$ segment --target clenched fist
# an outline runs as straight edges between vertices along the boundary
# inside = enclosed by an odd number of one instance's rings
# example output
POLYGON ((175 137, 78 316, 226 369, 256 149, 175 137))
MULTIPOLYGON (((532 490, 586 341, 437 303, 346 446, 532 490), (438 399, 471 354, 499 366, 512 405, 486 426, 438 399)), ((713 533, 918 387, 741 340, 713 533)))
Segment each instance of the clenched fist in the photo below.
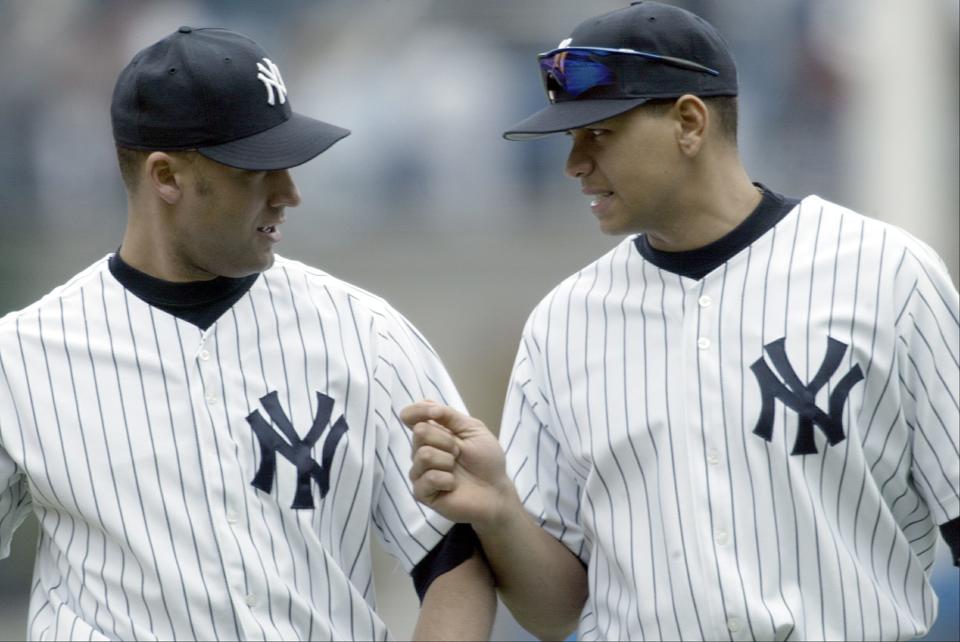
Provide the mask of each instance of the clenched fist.
POLYGON ((493 527, 517 501, 515 489, 506 474, 504 453, 497 439, 484 423, 452 408, 429 401, 423 401, 404 408, 400 417, 413 431, 413 462, 409 475, 417 499, 452 521, 473 524, 478 531, 493 527))

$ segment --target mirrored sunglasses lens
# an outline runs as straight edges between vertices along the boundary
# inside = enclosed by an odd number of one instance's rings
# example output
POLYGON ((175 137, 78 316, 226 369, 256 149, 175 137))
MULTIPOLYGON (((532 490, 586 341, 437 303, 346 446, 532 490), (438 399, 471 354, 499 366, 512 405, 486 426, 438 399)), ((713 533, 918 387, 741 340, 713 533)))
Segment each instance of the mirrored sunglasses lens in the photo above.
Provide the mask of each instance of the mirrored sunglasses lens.
POLYGON ((553 56, 541 59, 540 64, 542 72, 550 79, 556 82, 564 92, 571 96, 575 97, 595 87, 608 84, 612 84, 615 80, 615 73, 606 66, 592 59, 588 55, 572 52, 561 52, 553 56))

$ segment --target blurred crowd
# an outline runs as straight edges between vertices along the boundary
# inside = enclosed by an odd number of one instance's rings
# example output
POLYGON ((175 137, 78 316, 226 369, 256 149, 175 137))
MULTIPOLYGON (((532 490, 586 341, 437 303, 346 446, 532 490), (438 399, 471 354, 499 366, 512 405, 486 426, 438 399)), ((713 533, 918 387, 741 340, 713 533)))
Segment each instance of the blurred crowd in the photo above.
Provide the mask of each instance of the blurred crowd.
MULTIPOLYGON (((512 145, 500 139, 500 131, 544 100, 536 78, 535 55, 582 18, 582 3, 553 0, 286 0, 281 2, 193 0, 130 2, 119 0, 1 0, 0 9, 0 216, 30 227, 81 228, 122 217, 123 199, 115 173, 107 107, 116 73, 135 51, 181 25, 224 25, 255 36, 279 62, 296 109, 353 129, 353 137, 331 157, 300 169, 304 196, 324 213, 324 223, 349 226, 430 224, 452 229, 528 226, 577 214, 564 207, 573 188, 561 175, 558 159, 565 141, 550 140, 536 145, 512 145)), ((907 93, 925 117, 932 111, 915 87, 925 75, 951 105, 942 122, 953 122, 952 136, 914 142, 933 167, 954 172, 928 178, 943 187, 955 183, 956 157, 957 3, 951 0, 830 2, 823 0, 688 0, 676 2, 712 20, 730 41, 740 66, 742 93, 741 144, 747 167, 762 181, 787 194, 816 193, 842 202, 871 205, 857 152, 876 136, 890 156, 911 151, 909 140, 901 147, 891 131, 858 132, 859 105, 907 93), (890 13, 903 33, 891 62, 867 53, 856 43, 881 37, 883 26, 869 27, 871 12, 890 13), (884 63, 886 92, 860 97, 877 62, 884 63), (906 77, 890 64, 907 56, 906 77)), ((622 0, 596 0, 589 11, 619 8, 622 0)), ((953 211, 926 215, 945 216, 956 213, 956 186, 943 202, 953 211)))

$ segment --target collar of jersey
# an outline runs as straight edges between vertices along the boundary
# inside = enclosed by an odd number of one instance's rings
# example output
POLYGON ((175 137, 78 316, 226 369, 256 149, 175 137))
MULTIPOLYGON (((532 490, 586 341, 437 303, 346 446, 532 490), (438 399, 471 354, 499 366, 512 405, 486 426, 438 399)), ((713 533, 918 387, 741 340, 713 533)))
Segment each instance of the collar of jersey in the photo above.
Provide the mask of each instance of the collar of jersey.
POLYGON ((699 280, 740 252, 771 229, 791 211, 798 203, 798 199, 788 198, 772 191, 760 183, 754 183, 764 193, 761 201, 752 213, 734 229, 719 239, 703 247, 687 251, 673 252, 658 250, 651 246, 645 234, 638 236, 634 242, 641 255, 659 268, 678 275, 699 280))
POLYGON ((118 252, 110 256, 108 263, 109 270, 119 283, 133 294, 150 305, 205 329, 209 326, 251 288, 258 277, 258 273, 240 278, 218 277, 211 280, 180 283, 161 280, 144 273, 125 263, 120 257, 118 252))

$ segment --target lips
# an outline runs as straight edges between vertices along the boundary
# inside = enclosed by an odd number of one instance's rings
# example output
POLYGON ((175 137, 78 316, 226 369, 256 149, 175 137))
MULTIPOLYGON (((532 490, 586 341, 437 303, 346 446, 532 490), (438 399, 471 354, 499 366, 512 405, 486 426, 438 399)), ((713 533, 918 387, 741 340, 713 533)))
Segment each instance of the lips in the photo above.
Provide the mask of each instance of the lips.
POLYGON ((609 198, 613 195, 613 191, 606 191, 602 192, 596 192, 591 194, 593 197, 590 204, 591 207, 595 207, 601 204, 604 200, 609 198))
POLYGON ((277 242, 283 237, 279 229, 279 223, 275 223, 275 224, 257 227, 257 231, 265 236, 273 242, 277 242))

